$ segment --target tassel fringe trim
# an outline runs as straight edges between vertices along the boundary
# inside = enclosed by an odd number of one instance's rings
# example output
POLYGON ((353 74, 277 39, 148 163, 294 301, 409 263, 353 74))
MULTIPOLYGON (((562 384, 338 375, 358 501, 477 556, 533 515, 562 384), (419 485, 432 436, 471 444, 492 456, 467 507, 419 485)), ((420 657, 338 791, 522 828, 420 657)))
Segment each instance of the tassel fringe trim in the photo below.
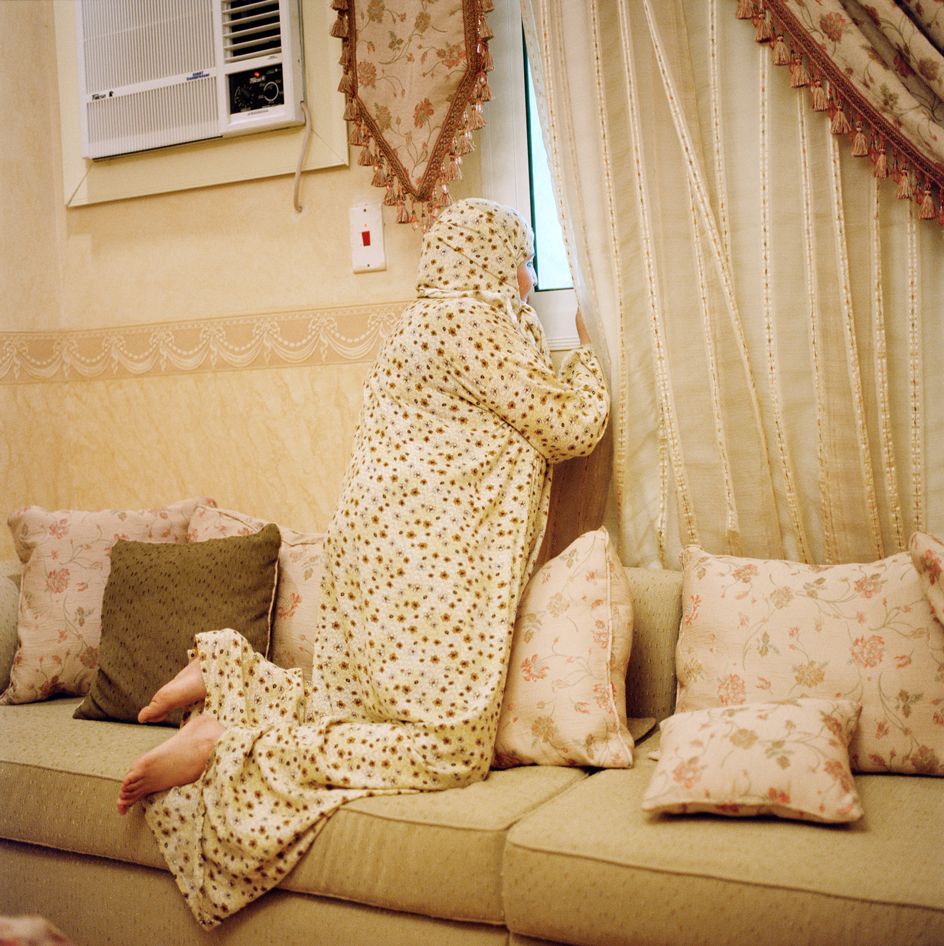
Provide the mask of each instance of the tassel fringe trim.
POLYGON ((851 154, 856 157, 867 157, 871 160, 874 177, 882 180, 892 177, 897 183, 897 199, 916 201, 920 219, 935 220, 944 228, 944 186, 939 186, 936 199, 932 183, 923 172, 895 149, 890 151, 880 128, 876 128, 848 102, 844 102, 840 92, 798 46, 765 0, 738 0, 735 18, 751 21, 755 31, 755 40, 771 49, 775 66, 788 66, 791 88, 809 88, 811 109, 829 114, 831 133, 851 139, 851 154))
POLYGON ((415 193, 413 181, 405 173, 393 156, 385 152, 386 144, 376 137, 357 97, 356 58, 351 36, 351 0, 331 0, 330 6, 337 14, 330 35, 343 41, 339 60, 343 73, 337 89, 347 97, 343 117, 348 123, 348 140, 351 145, 361 148, 356 164, 373 169, 372 186, 384 188, 383 204, 395 208, 397 222, 427 229, 442 210, 453 201, 449 193, 449 184, 462 178, 462 158, 474 149, 473 133, 485 125, 481 106, 493 98, 486 74, 493 69, 493 60, 487 44, 494 34, 484 17, 495 9, 493 0, 479 0, 479 13, 473 66, 477 71, 471 94, 436 174, 428 187, 430 196, 415 193))

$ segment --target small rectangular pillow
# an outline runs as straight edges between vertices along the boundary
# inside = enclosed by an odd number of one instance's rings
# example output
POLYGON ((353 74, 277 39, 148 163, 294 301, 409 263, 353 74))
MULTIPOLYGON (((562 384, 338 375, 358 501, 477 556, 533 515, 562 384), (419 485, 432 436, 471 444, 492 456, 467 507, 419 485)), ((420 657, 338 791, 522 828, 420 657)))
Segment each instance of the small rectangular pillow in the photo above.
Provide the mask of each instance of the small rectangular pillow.
POLYGON ((527 764, 631 767, 634 743, 626 718, 625 680, 632 642, 633 614, 629 583, 605 528, 583 534, 559 555, 540 568, 530 580, 519 604, 495 750, 496 768, 527 764))
POLYGON ((715 706, 810 697, 854 700, 862 704, 861 721, 850 748, 852 767, 857 771, 944 775, 944 627, 935 619, 910 556, 906 551, 874 563, 818 566, 710 554, 691 546, 683 552, 683 613, 676 653, 678 692, 676 711, 683 712, 715 706))
MULTIPOLYGON (((323 534, 304 533, 279 525, 282 541, 279 557, 279 581, 270 657, 272 662, 283 668, 301 668, 306 678, 310 678, 313 656, 313 641, 320 623, 320 591, 322 570, 323 534)), ((253 534, 266 525, 264 521, 235 511, 206 506, 195 509, 187 539, 192 542, 200 542, 210 538, 253 534)))
MULTIPOLYGON (((100 665, 87 696, 74 713, 75 718, 133 722, 156 690, 185 666, 196 632, 230 628, 239 631, 260 654, 267 654, 275 593, 280 536, 277 526, 271 524, 252 536, 210 540, 199 544, 167 545, 119 541, 113 547, 111 572, 104 592, 100 665)), ((180 724, 180 710, 166 722, 171 725, 180 724)))
POLYGON ((851 822, 861 817, 863 813, 849 765, 848 746, 859 717, 860 705, 846 700, 799 699, 791 701, 746 704, 677 714, 661 722, 660 758, 642 804, 643 810, 671 814, 704 812, 732 816, 775 815, 779 817, 822 822, 851 822))
POLYGON ((30 506, 13 513, 8 520, 18 556, 24 564, 18 608, 17 645, 8 685, 0 697, 0 705, 40 701, 56 693, 84 695, 88 690, 98 664, 102 598, 109 573, 111 548, 120 539, 158 543, 185 543, 191 516, 197 505, 213 505, 213 500, 204 497, 186 500, 161 508, 143 510, 49 511, 38 506, 30 506))

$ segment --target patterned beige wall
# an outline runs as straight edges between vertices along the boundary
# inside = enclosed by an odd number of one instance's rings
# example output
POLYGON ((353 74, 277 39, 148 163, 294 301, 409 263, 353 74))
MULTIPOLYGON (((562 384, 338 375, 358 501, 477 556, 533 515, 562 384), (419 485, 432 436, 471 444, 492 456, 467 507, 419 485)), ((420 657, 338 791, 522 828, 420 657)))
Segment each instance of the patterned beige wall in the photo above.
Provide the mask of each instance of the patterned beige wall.
MULTIPOLYGON (((62 191, 52 2, 0 2, 0 82, 16 91, 27 70, 35 79, 29 95, 4 95, 0 110, 5 133, 0 139, 0 384, 0 513, 28 504, 80 508, 148 506, 203 492, 224 504, 301 529, 322 529, 331 514, 356 423, 362 383, 380 343, 413 291, 421 234, 386 219, 387 270, 355 276, 350 269, 347 210, 353 203, 379 200, 383 192, 370 186, 370 170, 355 165, 304 174, 300 215, 292 209, 292 178, 279 177, 66 210, 62 191)), ((453 196, 476 194, 480 185, 477 160, 471 155, 453 196)), ((0 559, 14 554, 8 532, 0 528, 0 559)))

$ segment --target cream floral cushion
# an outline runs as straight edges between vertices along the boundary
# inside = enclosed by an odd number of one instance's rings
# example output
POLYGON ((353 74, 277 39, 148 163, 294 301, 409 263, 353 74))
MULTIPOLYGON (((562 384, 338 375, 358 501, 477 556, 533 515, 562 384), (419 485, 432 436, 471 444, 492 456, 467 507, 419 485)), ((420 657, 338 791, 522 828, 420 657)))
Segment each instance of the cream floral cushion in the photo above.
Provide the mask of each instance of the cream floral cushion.
POLYGON ((856 700, 862 704, 861 721, 850 748, 853 770, 944 775, 944 629, 934 616, 907 551, 871 564, 822 566, 711 555, 694 546, 683 551, 683 613, 676 655, 678 713, 715 706, 809 697, 856 700))
POLYGON ((498 731, 495 758, 496 767, 530 764, 631 767, 633 740, 626 722, 625 676, 631 648, 633 612, 628 581, 605 529, 585 533, 533 575, 520 601, 498 731))
POLYGON ((860 705, 848 700, 800 699, 792 701, 757 703, 676 714, 662 722, 661 756, 641 806, 646 810, 674 814, 706 812, 732 816, 769 815, 823 822, 849 822, 859 819, 863 813, 849 765, 848 746, 859 717, 860 705))
POLYGON ((110 551, 117 539, 152 542, 185 542, 191 516, 196 506, 214 502, 206 498, 194 498, 160 508, 145 510, 49 511, 38 506, 30 506, 13 513, 8 520, 18 556, 23 563, 17 625, 17 648, 10 674, 10 683, 0 696, 2 705, 40 701, 56 693, 85 695, 98 666, 102 600, 110 568, 110 551))
POLYGON ((944 582, 942 582, 942 571, 944 571, 944 543, 935 536, 919 532, 912 536, 910 546, 912 561, 917 571, 926 597, 938 622, 944 623, 944 582))
MULTIPOLYGON (((279 580, 271 646, 269 660, 284 668, 301 667, 306 678, 310 676, 313 654, 313 639, 318 630, 320 615, 320 590, 322 571, 323 535, 302 533, 279 525, 282 541, 279 556, 279 580)), ((193 541, 253 534, 264 527, 265 521, 235 511, 206 506, 197 508, 192 518, 188 539, 193 541)))

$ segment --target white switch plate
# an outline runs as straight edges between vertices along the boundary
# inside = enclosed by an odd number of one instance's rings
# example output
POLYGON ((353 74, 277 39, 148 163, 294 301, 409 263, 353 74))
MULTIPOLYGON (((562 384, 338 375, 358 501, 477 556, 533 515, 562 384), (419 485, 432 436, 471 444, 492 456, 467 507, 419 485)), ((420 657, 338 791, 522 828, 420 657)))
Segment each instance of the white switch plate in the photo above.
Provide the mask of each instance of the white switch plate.
POLYGON ((350 235, 353 272, 357 273, 386 269, 384 246, 382 210, 381 202, 355 205, 350 208, 350 235))

